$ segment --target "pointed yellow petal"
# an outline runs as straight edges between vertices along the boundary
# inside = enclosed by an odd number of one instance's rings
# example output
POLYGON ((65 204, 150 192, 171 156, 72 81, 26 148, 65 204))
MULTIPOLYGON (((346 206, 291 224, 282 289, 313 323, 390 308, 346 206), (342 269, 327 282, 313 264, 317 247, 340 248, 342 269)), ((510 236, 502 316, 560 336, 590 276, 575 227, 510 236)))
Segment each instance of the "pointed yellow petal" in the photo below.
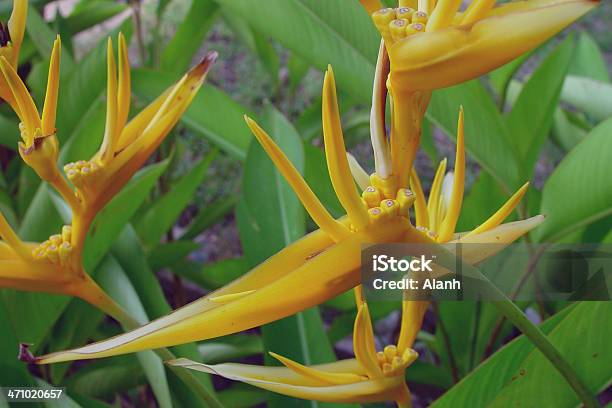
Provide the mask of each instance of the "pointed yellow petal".
POLYGON ((371 14, 380 9, 384 7, 382 5, 380 1, 381 0, 359 0, 362 5, 366 10, 368 14, 371 14))
POLYGON ((60 37, 57 35, 53 48, 51 56, 46 92, 42 116, 42 132, 43 136, 48 136, 56 133, 55 125, 57 106, 57 102, 59 86, 60 72, 61 42, 60 37))
POLYGON ((334 219, 325 208, 312 191, 301 175, 281 150, 266 132, 254 121, 245 115, 245 121, 259 142, 275 165, 294 191, 315 223, 322 229, 331 236, 333 240, 337 242, 346 237, 350 232, 347 228, 334 219))
POLYGON ((496 0, 473 0, 470 5, 464 13, 462 17, 461 24, 466 25, 471 24, 482 19, 486 17, 494 6, 495 6, 496 0))
POLYGON ((461 0, 439 0, 433 12, 428 20, 426 27, 426 31, 436 31, 448 27, 452 22, 462 2, 461 0))
POLYGON ((0 238, 6 242, 22 259, 27 260, 32 258, 31 254, 31 250, 20 240, 18 236, 14 231, 0 210, 0 238))
POLYGON ((480 233, 485 232, 499 225, 509 216, 519 203, 523 197, 526 192, 530 182, 526 182, 520 189, 494 214, 490 218, 473 230, 468 233, 467 236, 475 235, 480 233))
POLYGON ((36 130, 41 128, 40 120, 36 106, 25 85, 15 70, 10 64, 6 58, 2 56, 0 59, 0 69, 10 89, 14 99, 16 100, 19 112, 16 112, 25 127, 24 141, 28 149, 33 145, 34 138, 36 134, 36 130))
POLYGON ((327 162, 332 183, 339 200, 356 229, 361 229, 369 224, 369 218, 360 196, 357 192, 349 168, 340 121, 340 115, 338 109, 335 81, 332 68, 329 66, 324 79, 322 110, 324 140, 327 162))
POLYGON ((389 71, 389 61, 384 41, 381 39, 377 61, 374 80, 372 96, 372 103, 370 117, 370 132, 375 162, 375 172, 383 179, 388 178, 392 172, 392 164, 390 152, 388 144, 385 123, 385 117, 387 88, 386 84, 389 71))
POLYGON ((480 76, 502 65, 533 49, 547 40, 597 5, 598 1, 588 0, 529 0, 519 7, 510 4, 502 13, 493 9, 490 16, 471 25, 449 28, 424 34, 413 35, 396 42, 388 51, 393 68, 390 78, 393 91, 412 92, 420 90, 429 90, 451 86, 480 76))
POLYGON ((247 291, 236 293, 218 296, 214 296, 209 298, 210 301, 215 303, 219 303, 219 304, 231 302, 238 299, 249 295, 255 292, 255 290, 249 290, 251 291, 247 291))
POLYGON ((107 43, 107 98, 106 121, 104 139, 100 151, 99 157, 102 163, 108 163, 114 156, 118 139, 117 128, 117 70, 113 47, 111 38, 109 36, 107 43))
POLYGON ((367 303, 363 303, 358 307, 358 311, 354 327, 353 343, 355 356, 366 372, 369 378, 374 378, 381 377, 383 374, 377 360, 373 329, 367 303))
POLYGON ((450 202, 440 228, 438 238, 439 242, 445 242, 451 239, 454 233, 455 229, 460 213, 463 199, 465 178, 465 154, 464 131, 464 116, 463 107, 460 108, 459 116, 456 153, 453 184, 450 202))
POLYGON ((65 352, 58 352, 39 358, 38 363, 46 363, 103 357, 174 345, 227 335, 265 324, 293 314, 321 303, 356 286, 360 279, 359 266, 362 243, 371 242, 398 242, 411 227, 408 221, 400 220, 380 225, 370 230, 353 233, 346 239, 330 247, 331 239, 321 232, 317 232, 289 246, 247 274, 211 295, 216 296, 252 290, 256 292, 224 304, 215 304, 205 297, 137 329, 110 339, 65 352))
POLYGON ((429 228, 429 216, 426 202, 425 197, 420 181, 420 179, 415 169, 413 167, 410 180, 410 189, 415 193, 416 199, 414 205, 416 221, 416 225, 419 227, 429 228))
POLYGON ((400 353, 403 353, 405 349, 411 348, 422 325, 424 317, 430 302, 426 301, 404 300, 402 303, 402 318, 400 331, 397 348, 399 349, 400 353))
POLYGON ((431 14, 432 10, 434 10, 436 4, 436 0, 418 0, 418 10, 427 13, 428 15, 431 14))
POLYGON ((218 375, 236 381, 240 381, 264 389, 285 395, 304 399, 328 402, 361 403, 378 402, 392 400, 398 393, 399 388, 405 386, 403 376, 385 377, 374 380, 360 381, 355 383, 326 386, 318 386, 312 383, 310 379, 302 377, 292 381, 286 381, 285 376, 297 375, 284 367, 267 367, 251 366, 243 364, 230 364, 208 365, 198 363, 185 359, 179 359, 168 362, 169 364, 211 374, 218 375))
POLYGON ((268 353, 280 362, 286 367, 302 376, 311 378, 315 381, 319 381, 321 385, 328 385, 347 384, 367 380, 367 377, 362 376, 351 373, 333 373, 306 366, 298 363, 292 360, 272 352, 268 353))
POLYGON ((26 20, 27 16, 28 2, 27 0, 13 0, 13 10, 10 18, 8 22, 8 27, 11 39, 12 50, 11 57, 9 61, 13 67, 17 66, 19 54, 25 31, 26 20))
POLYGON ((464 235, 458 239, 449 242, 449 250, 453 251, 455 243, 468 244, 489 244, 493 243, 497 245, 461 245, 461 255, 463 260, 473 265, 478 263, 497 253, 506 247, 506 246, 527 233, 542 223, 546 219, 541 214, 527 219, 503 224, 485 232, 473 235, 464 235))
POLYGON ((398 5, 400 7, 408 7, 413 9, 417 9, 418 7, 418 0, 399 0, 398 5))
POLYGON ((362 191, 366 189, 370 184, 370 178, 367 172, 363 168, 352 154, 347 153, 347 157, 351 173, 354 179, 358 186, 362 191))
POLYGON ((129 113, 131 98, 131 89, 130 66, 127 44, 123 33, 119 33, 119 43, 118 50, 119 54, 118 73, 119 77, 118 84, 117 107, 117 121, 116 125, 117 129, 117 136, 121 133, 127 121, 129 113))
POLYGON ((447 159, 443 159, 440 163, 435 174, 428 200, 427 208, 429 216, 429 229, 432 231, 437 232, 438 226, 440 221, 438 218, 440 201, 440 197, 442 184, 446 170, 447 159))

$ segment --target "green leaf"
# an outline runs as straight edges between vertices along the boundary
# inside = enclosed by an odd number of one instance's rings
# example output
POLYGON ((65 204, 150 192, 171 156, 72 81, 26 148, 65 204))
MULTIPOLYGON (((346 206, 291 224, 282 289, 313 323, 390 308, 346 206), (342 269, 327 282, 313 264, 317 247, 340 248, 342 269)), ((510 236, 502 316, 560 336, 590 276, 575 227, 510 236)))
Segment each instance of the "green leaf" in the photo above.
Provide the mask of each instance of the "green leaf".
POLYGON ((84 250, 84 261, 86 270, 92 270, 110 249, 125 225, 132 217, 148 196, 159 178, 166 169, 169 161, 165 161, 149 166, 138 172, 128 184, 100 211, 92 223, 89 231, 84 250))
POLYGON ((456 133, 459 109, 462 104, 465 110, 465 139, 466 149, 475 160, 503 186, 509 192, 519 185, 519 174, 516 150, 510 144, 507 128, 491 98, 482 84, 476 80, 452 87, 436 91, 433 95, 427 114, 429 119, 443 130, 452 140, 456 140, 456 133))
MULTIPOLYGON (((612 326, 600 323, 612 319, 612 302, 582 302, 577 305, 560 324, 549 333, 549 338, 564 356, 578 375, 585 383, 592 395, 597 395, 607 387, 612 379, 610 368, 612 364, 609 353, 609 340, 612 335, 612 326)), ((512 381, 486 406, 495 407, 507 407, 511 401, 528 401, 535 406, 574 407, 580 403, 574 392, 560 375, 538 351, 532 351, 521 363, 519 369, 514 371, 512 381)))
POLYGON ((304 177, 308 184, 319 199, 333 216, 337 218, 345 214, 345 211, 339 201, 331 183, 326 160, 323 150, 307 143, 304 148, 306 163, 305 173, 304 177))
MULTIPOLYGON (((44 20, 35 7, 30 6, 28 10, 26 25, 26 30, 37 50, 44 60, 48 61, 50 58, 54 43, 57 34, 46 24, 44 20)), ((74 62, 72 57, 66 49, 62 49, 61 58, 61 69, 64 70, 70 71, 74 65, 74 62)))
POLYGON ((232 211, 238 201, 238 197, 234 195, 220 199, 203 208, 199 209, 198 213, 194 219, 191 222, 188 228, 181 237, 183 239, 192 239, 201 233, 206 229, 218 221, 227 214, 232 211))
POLYGON ((184 262, 176 264, 172 268, 173 272, 180 276, 185 278, 199 285, 200 287, 211 290, 217 289, 238 278, 244 274, 249 270, 250 264, 244 257, 239 258, 226 259, 207 264, 203 266, 192 262, 184 262))
MULTIPOLYGON (((535 348, 525 336, 520 336, 493 355, 446 393, 432 404, 430 408, 441 408, 463 406, 486 406, 511 379, 514 374, 518 371, 522 362, 531 351, 535 348)), ((546 335, 569 315, 571 308, 567 308, 543 323, 540 328, 546 335)))
POLYGON ((208 32, 216 19, 218 12, 218 5, 212 0, 193 1, 182 23, 178 25, 177 30, 163 51, 161 57, 161 66, 164 71, 180 74, 187 70, 195 55, 201 47, 208 32))
POLYGON ((259 355, 263 353, 264 349, 261 337, 257 335, 241 334, 237 334, 203 342, 198 345, 198 350, 203 357, 203 361, 207 364, 215 364, 228 362, 237 360, 254 355, 259 355))
POLYGON ((568 67, 572 56, 574 44, 573 37, 570 36, 546 58, 523 87, 521 92, 507 119, 508 128, 514 148, 518 151, 521 162, 520 168, 523 178, 530 180, 542 146, 548 135, 568 67))
POLYGON ((218 0, 220 4, 245 19, 259 32, 275 39, 312 65, 322 70, 329 64, 333 65, 339 87, 352 95, 364 103, 370 103, 373 73, 380 37, 366 12, 358 2, 346 1, 282 0, 268 0, 265 7, 256 7, 250 0, 218 0))
POLYGON ((602 52, 597 43, 585 30, 580 34, 569 70, 569 75, 581 76, 604 82, 610 82, 610 79, 606 62, 602 52))
POLYGON ((287 63, 287 67, 289 75, 289 84, 291 89, 294 90, 298 87, 308 72, 310 65, 304 60, 292 52, 289 56, 287 63))
POLYGON ((18 122, 14 118, 10 119, 4 116, 5 115, 0 115, 0 145, 4 146, 16 152, 19 140, 18 122))
POLYGON ((120 13, 128 8, 127 5, 113 1, 105 0, 96 0, 94 1, 81 2, 66 19, 62 22, 70 35, 71 36, 93 26, 101 23, 120 13))
MULTIPOLYGON (((296 196, 258 144, 253 142, 246 158, 243 185, 244 195, 237 212, 239 230, 246 258, 252 266, 261 262, 287 245, 303 236, 305 232, 305 222, 304 211, 296 196)), ((265 348, 305 364, 319 363, 334 360, 334 355, 324 330, 318 309, 316 307, 262 327, 262 332, 265 348)), ((278 112, 267 106, 263 126, 300 172, 304 170, 304 156, 302 140, 288 121, 278 112)), ((272 395, 267 404, 271 407, 302 406, 318 406, 318 404, 277 395, 272 395)), ((268 364, 279 364, 266 355, 265 359, 268 364)))
POLYGON ((140 236, 147 246, 153 246, 157 244, 165 233, 172 228, 177 219, 192 199, 193 195, 204 179, 210 164, 216 155, 215 151, 202 159, 196 164, 184 175, 179 180, 173 181, 171 189, 161 197, 157 198, 154 202, 138 220, 135 227, 140 236))
MULTIPOLYGON (((243 107, 220 90, 210 85, 205 84, 195 97, 190 107, 182 118, 182 122, 198 135, 208 139, 229 154, 238 159, 244 159, 248 145, 252 137, 243 119, 244 113, 249 114, 249 110, 243 107)), ((140 69, 134 71, 132 76, 134 91, 138 96, 146 100, 151 101, 177 80, 176 75, 140 69)))
POLYGON ((612 115, 612 84, 583 77, 569 76, 566 79, 562 90, 561 99, 565 102, 583 111, 596 121, 600 121, 604 120, 612 115))
POLYGON ((531 55, 530 53, 521 56, 501 67, 493 71, 489 75, 489 82, 499 97, 498 106, 504 107, 507 101, 507 93, 509 84, 516 73, 531 55))
POLYGON ((158 271, 160 269, 173 266, 182 260, 194 251, 200 247, 199 243, 191 241, 172 241, 170 242, 158 245, 151 250, 147 261, 151 269, 158 271))
MULTIPOLYGON (((149 320, 144 308, 134 288, 121 267, 114 258, 109 256, 103 260, 97 272, 97 279, 101 287, 133 317, 141 324, 148 322, 149 320)), ((158 404, 162 407, 172 407, 170 392, 167 381, 164 365, 158 356, 152 351, 143 351, 136 354, 151 387, 156 397, 158 404)))
POLYGON ((609 178, 612 173, 612 162, 609 157, 609 153, 612 149, 612 118, 599 125, 564 158, 548 179, 544 187, 541 208, 541 213, 547 216, 547 219, 537 231, 536 235, 541 242, 548 241, 554 241, 580 227, 596 221, 612 213, 612 185, 609 178))

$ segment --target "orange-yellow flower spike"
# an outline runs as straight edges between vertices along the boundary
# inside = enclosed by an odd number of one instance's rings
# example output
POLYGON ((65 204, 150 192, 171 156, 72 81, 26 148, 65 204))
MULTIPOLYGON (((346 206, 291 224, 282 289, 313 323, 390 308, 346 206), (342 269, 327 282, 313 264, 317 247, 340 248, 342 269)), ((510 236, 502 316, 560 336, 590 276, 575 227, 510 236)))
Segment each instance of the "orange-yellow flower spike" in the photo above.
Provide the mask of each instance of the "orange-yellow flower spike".
POLYGON ((55 127, 60 73, 61 41, 58 35, 52 49, 48 78, 45 98, 42 115, 42 132, 43 136, 48 136, 55 133, 55 127))
POLYGON ((0 210, 0 238, 6 242, 21 258, 26 260, 31 259, 31 252, 23 242, 19 238, 10 225, 0 210))
POLYGON ((297 170, 267 133, 253 120, 245 115, 245 121, 259 142, 270 158, 294 191, 315 223, 331 237, 336 243, 349 235, 349 230, 331 216, 297 170))
POLYGON ((361 229, 369 223, 367 212, 355 187, 350 170, 346 154, 337 101, 335 81, 332 68, 329 65, 324 80, 322 110, 323 130, 327 163, 332 184, 340 202, 347 212, 349 218, 356 229, 361 229))
POLYGON ((453 185, 450 201, 438 233, 440 242, 445 242, 451 239, 454 233, 455 229, 460 213, 463 199, 465 178, 465 154, 464 131, 464 112, 462 106, 459 113, 456 154, 455 163, 453 185))
POLYGON ((466 236, 471 236, 491 230, 499 225, 509 216, 519 203, 525 194, 529 185, 528 181, 518 190, 515 193, 499 210, 488 219, 473 230, 469 232, 466 236))
POLYGON ((366 10, 368 14, 371 14, 378 10, 382 8, 382 3, 378 0, 359 0, 362 5, 366 10))

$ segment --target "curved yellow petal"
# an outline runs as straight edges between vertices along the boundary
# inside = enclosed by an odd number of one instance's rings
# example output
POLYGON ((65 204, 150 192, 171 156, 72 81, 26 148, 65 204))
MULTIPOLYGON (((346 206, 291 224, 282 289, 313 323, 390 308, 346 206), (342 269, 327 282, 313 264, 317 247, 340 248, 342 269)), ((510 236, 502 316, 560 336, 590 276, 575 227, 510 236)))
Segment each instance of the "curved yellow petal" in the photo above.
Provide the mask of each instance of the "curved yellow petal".
POLYGON ((454 233, 455 229, 460 213, 463 199, 465 178, 465 154, 464 131, 464 117, 463 106, 460 109, 458 125, 456 154, 454 172, 453 186, 449 205, 446 210, 446 214, 439 229, 438 238, 438 242, 445 242, 451 239, 454 233))
POLYGON ((370 116, 370 133, 375 162, 375 173, 384 180, 392 174, 392 161, 391 159, 385 124, 385 114, 387 97, 387 81, 389 70, 389 60, 384 41, 385 40, 381 40, 377 61, 374 79, 372 95, 372 102, 370 116))
POLYGON ((421 184, 420 179, 415 169, 413 168, 411 173, 410 182, 410 189, 415 193, 416 199, 414 205, 416 221, 416 225, 419 227, 429 228, 429 216, 425 196, 421 184))
POLYGON ((424 317, 429 305, 430 301, 404 300, 402 303, 402 318, 400 332, 397 347, 402 354, 406 349, 411 348, 422 325, 424 317))
POLYGON ((358 311, 354 326, 353 345, 356 358, 362 366, 369 378, 377 378, 383 376, 383 373, 377 359, 375 345, 374 335, 371 320, 367 303, 358 304, 358 311))
POLYGON ((17 66, 19 54, 25 31, 26 20, 27 16, 28 4, 28 0, 13 0, 13 8, 11 16, 8 22, 8 27, 11 39, 12 51, 11 56, 9 60, 13 67, 17 66))
POLYGON ((51 56, 46 92, 42 115, 42 132, 43 136, 49 136, 55 133, 55 128, 58 93, 59 89, 60 69, 61 47, 61 42, 59 34, 55 40, 51 56))
POLYGON ((332 217, 305 181, 302 176, 268 134, 254 121, 245 115, 245 119, 247 124, 261 145, 275 165, 294 191, 315 223, 323 230, 331 236, 333 240, 337 242, 346 237, 350 232, 347 228, 332 217))
POLYGON ((434 178, 428 200, 427 209, 429 216, 429 229, 432 231, 437 232, 438 226, 440 221, 439 216, 440 197, 442 184, 446 171, 447 160, 445 158, 440 162, 436 172, 434 178))
POLYGON ((462 0, 438 0, 437 4, 434 9, 426 25, 426 30, 427 32, 439 30, 449 26, 453 21, 455 15, 461 6, 462 0))
POLYGON ((385 377, 379 379, 362 381, 347 384, 324 386, 318 386, 304 376, 289 382, 277 373, 282 370, 286 373, 292 371, 284 367, 262 367, 239 364, 230 364, 208 365, 198 363, 185 359, 179 359, 168 362, 172 365, 221 376, 231 380, 244 382, 257 387, 293 397, 326 402, 336 402, 363 403, 389 401, 398 393, 399 388, 405 385, 403 376, 385 377))
POLYGON ((475 235, 489 230, 501 224, 512 212, 520 202, 526 192, 530 182, 527 182, 505 203, 502 207, 488 219, 466 235, 467 236, 475 235))
MULTIPOLYGON (((216 296, 250 290, 256 291, 227 303, 215 304, 205 297, 168 315, 130 332, 116 337, 66 352, 60 352, 41 357, 37 362, 44 363, 104 357, 217 337, 241 331, 277 320, 321 303, 357 285, 360 279, 359 270, 361 247, 363 243, 376 242, 397 242, 411 227, 408 221, 403 222, 391 221, 357 233, 319 253, 311 246, 307 252, 301 248, 310 242, 301 240, 291 245, 245 276, 211 295, 216 296), (293 253, 290 258, 286 253, 293 253)), ((326 248, 330 241, 320 232, 316 236, 319 245, 327 244, 318 251, 326 248)))
POLYGON ((33 144, 37 129, 41 129, 41 124, 37 108, 25 85, 15 70, 4 56, 0 56, 0 69, 4 78, 10 89, 13 97, 18 107, 17 114, 25 127, 25 134, 22 133, 27 148, 30 148, 33 144))
POLYGON ((328 385, 347 384, 367 380, 366 376, 354 374, 349 372, 345 373, 338 373, 330 372, 300 364, 292 360, 272 352, 268 352, 271 356, 281 362, 284 366, 302 376, 307 377, 319 382, 319 385, 328 385))
POLYGON ((525 1, 525 6, 510 8, 496 14, 492 11, 491 16, 469 25, 447 28, 442 30, 409 36, 397 42, 388 50, 391 63, 391 72, 390 77, 392 88, 409 92, 447 87, 475 78, 492 70, 535 48, 593 8, 599 2, 591 0, 550 0, 538 2, 531 6, 525 1))
POLYGON ((354 184, 347 160, 337 101, 335 81, 332 69, 330 65, 325 75, 323 90, 322 111, 323 130, 326 157, 332 184, 340 202, 345 209, 349 218, 357 230, 361 229, 369 224, 369 217, 354 184))
POLYGON ((358 186, 361 190, 365 190, 370 184, 370 177, 366 171, 361 166, 355 157, 351 154, 347 152, 347 157, 351 173, 354 179, 358 186))
POLYGON ((118 139, 117 128, 117 95, 118 91, 117 82, 117 70, 113 47, 110 36, 107 41, 107 97, 106 120, 104 137, 99 156, 102 163, 108 163, 114 156, 118 139))
POLYGON ((118 83, 117 106, 116 134, 120 135, 127 122, 130 107, 131 97, 131 76, 128 49, 123 33, 119 33, 118 48, 119 57, 118 60, 118 83))
POLYGON ((0 210, 0 238, 5 241, 6 244, 11 247, 13 251, 23 259, 28 260, 32 258, 31 249, 24 243, 20 239, 8 222, 0 210))
POLYGON ((471 24, 487 16, 493 7, 495 6, 496 0, 473 0, 469 6, 463 14, 461 21, 461 25, 466 25, 471 24))

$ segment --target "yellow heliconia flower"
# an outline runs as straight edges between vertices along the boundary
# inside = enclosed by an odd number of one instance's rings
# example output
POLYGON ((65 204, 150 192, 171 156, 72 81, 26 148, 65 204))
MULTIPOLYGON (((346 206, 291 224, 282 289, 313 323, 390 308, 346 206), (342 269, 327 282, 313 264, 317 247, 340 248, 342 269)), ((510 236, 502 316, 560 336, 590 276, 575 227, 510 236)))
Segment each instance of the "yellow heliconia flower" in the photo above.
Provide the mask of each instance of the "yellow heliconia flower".
MULTIPOLYGON (((358 299, 358 311, 354 326, 353 343, 355 358, 312 366, 306 366, 272 352, 269 353, 284 365, 284 367, 270 367, 231 363, 211 365, 202 364, 183 358, 167 362, 171 365, 222 376, 230 380, 239 381, 274 392, 298 398, 337 403, 366 403, 395 401, 400 408, 411 407, 411 396, 405 381, 405 371, 418 357, 418 353, 403 343, 401 334, 397 344, 388 345, 380 351, 376 351, 372 324, 367 303, 358 299)), ((408 323, 407 316, 403 316, 400 333, 404 332, 408 323)))
POLYGON ((397 9, 379 7, 381 2, 362 0, 386 44, 391 63, 390 83, 394 93, 432 90, 457 84, 480 76, 508 62, 538 46, 597 5, 599 0, 537 0, 517 1, 496 5, 496 0, 471 0, 466 8, 460 11, 462 0, 436 0, 401 1, 397 9))
MULTIPOLYGON (((131 96, 130 69, 125 38, 120 33, 118 74, 111 40, 108 44, 108 95, 106 128, 102 146, 97 154, 88 161, 81 161, 64 166, 65 175, 76 189, 72 188, 57 166, 58 152, 55 123, 58 97, 61 44, 59 36, 55 41, 51 57, 45 101, 41 117, 29 92, 6 55, 0 55, 0 79, 7 85, 9 98, 15 102, 13 107, 20 120, 21 141, 19 147, 21 157, 39 176, 57 190, 72 210, 72 225, 64 226, 61 232, 42 243, 23 243, 1 213, 0 219, 0 286, 23 290, 66 294, 79 297, 114 317, 126 315, 118 305, 95 283, 83 269, 82 255, 86 234, 95 216, 147 160, 180 118, 201 86, 211 65, 216 58, 216 53, 210 53, 197 65, 128 123, 131 96)), ((16 5, 26 2, 16 1, 16 5)))
MULTIPOLYGON (((12 13, 7 25, 5 27, 0 21, 0 57, 4 57, 15 70, 18 63, 19 53, 24 36, 28 5, 28 0, 13 0, 13 8, 12 13)), ((16 105, 11 93, 10 89, 3 76, 0 76, 0 98, 6 101, 15 109, 16 105)))
MULTIPOLYGON (((68 351, 54 353, 38 358, 38 363, 46 363, 103 357, 168 346, 231 334, 271 322, 322 303, 359 285, 360 252, 363 244, 400 242, 419 243, 437 243, 436 230, 415 227, 410 220, 410 208, 421 195, 399 185, 396 177, 391 171, 384 179, 375 174, 370 177, 371 185, 362 186, 363 194, 358 194, 343 141, 333 70, 329 67, 324 80, 322 116, 326 156, 333 187, 348 216, 336 220, 330 215, 299 173, 269 136, 254 121, 247 117, 246 121, 259 142, 296 193, 308 213, 320 229, 290 245, 245 275, 215 292, 142 327, 110 339, 68 351)), ((504 212, 495 214, 472 234, 457 238, 450 234, 450 242, 493 242, 507 245, 542 222, 542 216, 504 225, 499 225, 516 204, 512 199, 504 212)), ((437 214, 446 214, 443 219, 444 230, 454 230, 464 182, 460 181, 447 211, 438 210, 437 214)), ((386 140, 385 133, 377 133, 373 144, 379 167, 394 169, 390 159, 377 150, 386 140)), ((460 120, 458 140, 458 158, 464 155, 462 120, 460 120)), ((475 263, 483 259, 481 253, 467 254, 465 261, 475 263)), ((455 174, 462 175, 465 160, 460 159, 455 174)), ((411 335, 406 334, 402 344, 412 345, 411 335)), ((364 179, 362 170, 357 176, 360 180, 364 179)), ((405 177, 410 180, 410 169, 405 177)))

